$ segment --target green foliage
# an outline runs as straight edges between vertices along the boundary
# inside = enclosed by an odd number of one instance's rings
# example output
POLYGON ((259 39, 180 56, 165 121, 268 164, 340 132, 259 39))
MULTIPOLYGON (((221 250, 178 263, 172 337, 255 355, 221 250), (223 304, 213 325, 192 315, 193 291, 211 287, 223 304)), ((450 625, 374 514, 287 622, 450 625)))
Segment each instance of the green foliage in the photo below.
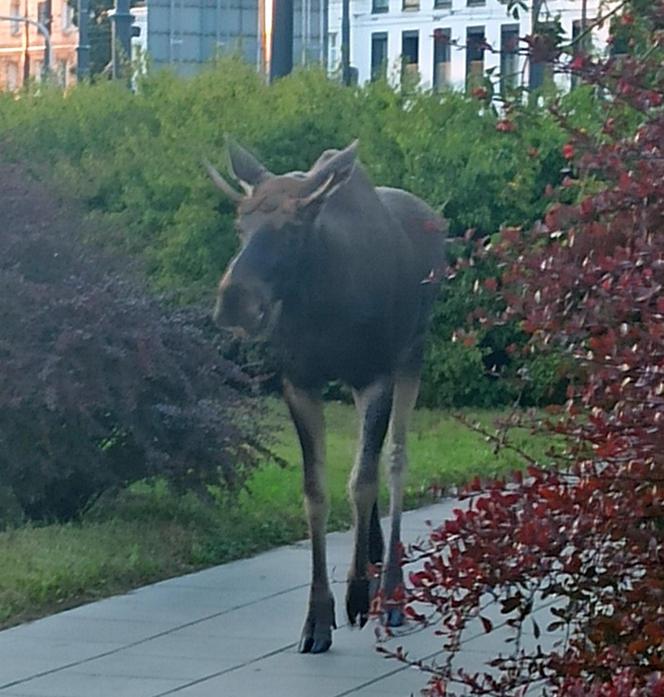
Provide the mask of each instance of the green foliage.
POLYGON ((461 343, 443 340, 430 342, 422 383, 421 400, 427 404, 455 406, 470 404, 485 406, 506 401, 495 396, 491 379, 487 377, 483 359, 483 351, 476 346, 466 346, 461 343))
POLYGON ((485 407, 506 403, 510 396, 506 382, 497 380, 489 371, 488 359, 500 348, 504 348, 504 343, 490 333, 467 335, 458 331, 465 323, 465 319, 480 306, 488 307, 492 306, 491 297, 480 289, 480 279, 488 274, 486 269, 469 268, 458 272, 453 280, 444 284, 438 301, 435 305, 431 333, 431 339, 427 345, 427 351, 421 398, 424 404, 437 407, 471 405, 485 407))
MULTIPOLYGON (((0 627, 134 587, 205 566, 247 556, 275 545, 294 542, 306 536, 306 521, 302 505, 299 445, 284 404, 269 400, 269 429, 280 431, 276 451, 291 464, 286 469, 271 462, 253 471, 248 482, 249 493, 242 493, 232 507, 220 494, 211 506, 192 494, 177 494, 162 481, 134 484, 118 497, 104 497, 76 523, 26 526, 0 532, 0 627)), ((444 413, 418 409, 413 420, 410 445, 411 456, 405 499, 408 509, 431 500, 431 487, 446 487, 469 480, 476 475, 492 477, 513 469, 516 459, 504 450, 496 456, 491 445, 444 413)), ((348 528, 352 518, 346 490, 349 471, 352 466, 357 433, 354 407, 331 403, 326 408, 329 444, 328 478, 331 503, 330 529, 348 528)), ((499 413, 471 412, 467 418, 489 425, 499 413)), ((523 431, 519 444, 530 449, 543 447, 523 431)), ((387 511, 387 492, 384 482, 381 491, 381 506, 387 511)))
MULTIPOLYGON (((499 131, 501 117, 485 102, 454 92, 438 94, 405 90, 397 92, 381 81, 359 88, 346 88, 316 72, 298 72, 269 87, 240 60, 224 59, 192 79, 183 80, 163 71, 147 77, 134 95, 119 85, 105 82, 80 86, 65 93, 52 89, 23 93, 20 100, 0 99, 0 122, 5 145, 16 156, 48 168, 64 191, 82 201, 104 239, 144 259, 154 286, 183 301, 207 299, 236 247, 232 208, 209 183, 200 164, 202 156, 225 169, 224 136, 228 132, 250 148, 274 171, 306 170, 324 149, 346 145, 359 137, 362 159, 377 184, 403 187, 421 196, 449 218, 453 237, 475 227, 478 235, 494 234, 503 224, 526 225, 544 213, 546 184, 557 184, 564 162, 560 150, 565 138, 553 119, 543 110, 533 107, 518 117, 511 132, 499 131)), ((480 373, 497 349, 496 335, 487 335, 479 347, 452 346, 451 336, 473 306, 465 282, 452 282, 446 286, 437 314, 424 391, 429 404, 498 404, 508 396, 505 388, 480 373)))
POLYGON ((493 110, 459 93, 447 92, 442 97, 426 93, 415 95, 398 109, 392 109, 385 117, 386 124, 380 130, 392 138, 398 147, 403 166, 401 186, 421 196, 434 206, 445 206, 445 215, 450 219, 452 235, 459 235, 469 228, 477 228, 481 234, 492 234, 503 224, 522 224, 542 213, 542 195, 545 186, 563 165, 560 147, 564 142, 556 124, 545 112, 534 110, 516 124, 516 132, 505 134, 495 129, 499 120, 493 110))

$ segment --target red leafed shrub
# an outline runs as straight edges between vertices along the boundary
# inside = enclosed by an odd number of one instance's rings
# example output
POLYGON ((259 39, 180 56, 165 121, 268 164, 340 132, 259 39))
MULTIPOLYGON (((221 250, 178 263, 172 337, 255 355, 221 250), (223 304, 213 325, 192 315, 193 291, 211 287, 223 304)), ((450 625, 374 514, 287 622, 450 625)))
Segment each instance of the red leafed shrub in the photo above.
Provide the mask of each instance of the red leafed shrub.
MULTIPOLYGON (((521 321, 533 351, 563 350, 574 366, 566 407, 529 422, 536 432, 551 436, 552 451, 538 460, 523 453, 529 467, 508 482, 496 482, 483 489, 476 481, 464 493, 470 504, 430 534, 431 546, 419 552, 419 570, 410 574, 410 616, 437 615, 448 659, 420 667, 431 671, 430 695, 520 695, 530 688, 541 694, 641 697, 664 695, 664 128, 662 61, 664 55, 664 2, 623 2, 628 21, 616 22, 632 53, 602 61, 574 61, 587 81, 594 85, 607 118, 598 134, 572 129, 564 152, 574 169, 569 173, 578 195, 571 203, 569 183, 560 190, 560 202, 552 204, 544 220, 528 231, 508 229, 494 249, 504 270, 496 282, 506 306, 505 317, 521 321), (487 666, 486 674, 470 675, 452 666, 470 622, 481 622, 485 632, 496 631, 485 605, 497 604, 503 624, 514 631, 514 643, 497 645, 503 653, 487 666), (545 625, 532 612, 541 604, 551 605, 545 625), (544 640, 546 634, 558 633, 553 649, 544 640), (531 643, 523 642, 524 632, 531 633, 531 643)), ((509 436, 486 434, 500 446, 510 446, 509 436)))
POLYGON ((262 449, 255 425, 255 409, 229 382, 242 376, 221 358, 206 330, 205 319, 194 312, 176 312, 159 304, 124 267, 126 263, 80 241, 81 216, 53 202, 50 193, 29 180, 20 167, 3 165, 0 170, 3 209, 0 241, 0 492, 31 519, 71 518, 103 491, 157 475, 181 487, 203 490, 206 484, 239 483, 262 449))

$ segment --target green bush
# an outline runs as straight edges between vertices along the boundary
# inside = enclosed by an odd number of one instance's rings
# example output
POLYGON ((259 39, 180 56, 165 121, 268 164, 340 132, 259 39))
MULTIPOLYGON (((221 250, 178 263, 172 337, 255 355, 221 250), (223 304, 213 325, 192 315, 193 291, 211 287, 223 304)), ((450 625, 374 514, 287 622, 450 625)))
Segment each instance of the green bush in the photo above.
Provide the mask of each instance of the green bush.
MULTIPOLYGON (((403 187, 419 195, 450 218, 452 236, 459 236, 468 228, 477 228, 477 235, 492 234, 504 224, 528 224, 542 214, 546 203, 543 193, 547 183, 555 183, 564 164, 561 154, 562 132, 546 111, 533 107, 516 121, 514 131, 505 134, 496 128, 501 118, 486 104, 458 93, 397 92, 381 81, 362 88, 346 88, 316 72, 300 72, 267 87, 251 67, 234 60, 223 60, 189 81, 161 71, 145 79, 136 95, 113 83, 86 84, 64 93, 54 89, 22 93, 20 99, 0 98, 0 141, 11 155, 44 167, 69 195, 82 201, 103 239, 143 259, 153 284, 181 301, 210 299, 218 277, 236 248, 232 210, 205 178, 200 162, 203 155, 224 169, 224 134, 229 133, 254 150, 274 172, 308 168, 323 149, 342 146, 359 137, 361 158, 376 183, 403 187)), ((423 391, 428 404, 499 404, 512 397, 509 389, 485 373, 494 355, 504 350, 504 337, 488 331, 476 348, 450 344, 452 335, 477 300, 461 279, 446 285, 437 308, 423 391)), ((472 281, 483 276, 477 270, 472 281)))

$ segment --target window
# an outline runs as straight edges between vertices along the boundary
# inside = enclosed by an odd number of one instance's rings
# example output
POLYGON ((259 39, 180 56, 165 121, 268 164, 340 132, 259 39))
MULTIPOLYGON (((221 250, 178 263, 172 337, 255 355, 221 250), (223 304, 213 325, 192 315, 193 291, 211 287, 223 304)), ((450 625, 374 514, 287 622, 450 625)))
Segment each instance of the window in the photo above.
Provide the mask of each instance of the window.
POLYGON ((518 49, 519 39, 519 25, 504 25, 501 29, 501 90, 504 96, 510 90, 515 89, 518 85, 519 63, 518 49))
POLYGON ((612 40, 609 51, 611 56, 623 56, 629 53, 630 29, 630 25, 624 25, 614 17, 610 26, 610 33, 612 37, 612 40))
POLYGON ((7 62, 5 65, 5 79, 6 89, 11 91, 16 90, 19 86, 19 68, 17 63, 11 62, 7 62))
POLYGON ((68 83, 68 65, 67 60, 58 60, 56 68, 56 80, 58 85, 62 87, 66 87, 68 83))
MULTIPOLYGON (((582 47, 583 39, 579 40, 581 33, 581 21, 575 19, 572 26, 572 37, 573 57, 575 57, 582 53, 582 47)), ((571 86, 573 90, 578 84, 579 80, 579 76, 572 71, 571 78, 571 86)))
POLYGON ((434 9, 451 9, 452 7, 452 0, 434 0, 434 9))
POLYGON ((74 14, 73 8, 66 0, 63 2, 61 18, 62 30, 66 32, 71 30, 74 26, 73 18, 74 14))
POLYGON ((372 0, 372 13, 374 14, 385 13, 389 12, 389 0, 372 0))
MULTIPOLYGON (((575 20, 572 26, 572 35, 573 57, 577 57, 581 54, 587 53, 592 47, 592 35, 588 34, 582 35, 582 20, 575 20)), ((571 76, 571 85, 572 89, 578 86, 580 79, 578 74, 573 72, 571 76)), ((611 46, 611 55, 617 55, 618 42, 615 33, 613 33, 614 39, 611 46)), ((586 29, 594 24, 597 20, 588 18, 586 21, 586 29)), ((622 52, 626 52, 625 48, 622 52)))
MULTIPOLYGON (((552 62, 545 60, 535 62, 531 60, 529 71, 529 89, 533 91, 553 83, 554 75, 554 67, 552 62)), ((549 42, 553 47, 554 38, 557 28, 555 24, 549 23, 540 23, 537 28, 537 32, 542 38, 542 42, 549 42)), ((544 51, 545 55, 549 51, 544 51)))
MULTIPOLYGON (((22 15, 21 9, 20 2, 16 0, 13 0, 10 7, 10 16, 13 18, 20 18, 22 15)), ((12 35, 16 35, 20 34, 22 22, 17 20, 12 20, 10 24, 10 31, 12 35)))
POLYGON ((467 5, 468 7, 472 7, 485 6, 486 4, 486 0, 467 0, 467 5))
POLYGON ((467 28, 466 47, 466 86, 468 90, 481 84, 484 76, 484 60, 485 40, 484 27, 471 27, 467 28))
POLYGON ((420 9, 420 0, 402 0, 402 11, 416 11, 420 9))
POLYGON ((433 33, 434 47, 433 86, 435 90, 440 90, 451 85, 451 30, 448 28, 436 28, 433 33))
POLYGON ((42 24, 50 31, 51 15, 51 4, 49 0, 47 0, 38 3, 37 8, 37 18, 38 22, 42 24))
POLYGON ((385 78, 387 73, 387 59, 388 37, 386 32, 373 33, 371 37, 371 80, 374 81, 385 78))
POLYGON ((38 60, 32 59, 31 63, 31 67, 33 72, 33 76, 36 82, 41 82, 43 77, 43 60, 38 60))
POLYGON ((338 45, 337 44, 338 34, 335 32, 330 32, 328 36, 329 46, 329 70, 333 71, 337 70, 340 58, 339 57, 338 45))
POLYGON ((419 43, 419 31, 404 31, 402 34, 402 79, 406 78, 417 79, 418 73, 419 43))

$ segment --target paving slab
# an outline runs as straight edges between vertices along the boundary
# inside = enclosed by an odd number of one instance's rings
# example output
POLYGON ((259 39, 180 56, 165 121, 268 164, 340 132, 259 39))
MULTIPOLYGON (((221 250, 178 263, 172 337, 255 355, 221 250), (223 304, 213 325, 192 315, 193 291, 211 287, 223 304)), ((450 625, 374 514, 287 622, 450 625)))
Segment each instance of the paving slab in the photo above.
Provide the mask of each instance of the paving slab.
MULTIPOLYGON (((426 682, 425 674, 377 654, 374 627, 368 626, 361 631, 343 625, 335 632, 333 648, 324 655, 300 655, 296 649, 307 601, 310 555, 308 542, 301 542, 243 560, 175 578, 0 632, 0 697, 274 697, 384 697, 416 695, 426 682)), ((342 621, 346 569, 351 557, 352 535, 348 532, 328 534, 330 572, 337 603, 337 621, 342 621)), ((471 629, 466 648, 458 658, 467 670, 482 670, 506 637, 500 632, 486 636, 480 627, 471 629)), ((459 502, 448 501, 404 514, 403 530, 406 543, 426 536, 426 521, 440 522, 448 517, 459 502)), ((433 656, 442 644, 431 629, 416 631, 406 628, 387 645, 404 647, 412 657, 423 658, 433 656)))

